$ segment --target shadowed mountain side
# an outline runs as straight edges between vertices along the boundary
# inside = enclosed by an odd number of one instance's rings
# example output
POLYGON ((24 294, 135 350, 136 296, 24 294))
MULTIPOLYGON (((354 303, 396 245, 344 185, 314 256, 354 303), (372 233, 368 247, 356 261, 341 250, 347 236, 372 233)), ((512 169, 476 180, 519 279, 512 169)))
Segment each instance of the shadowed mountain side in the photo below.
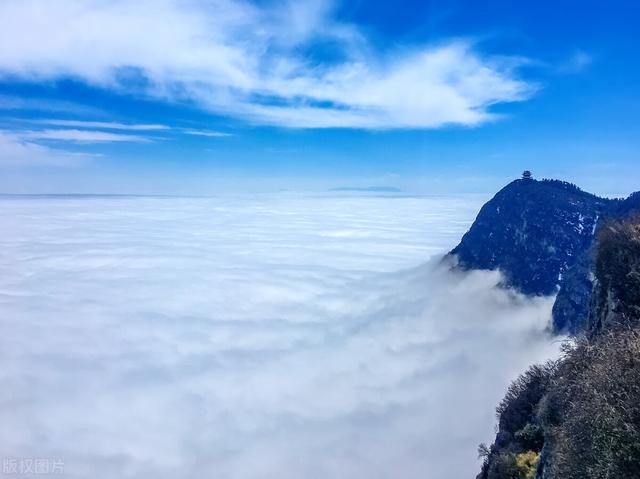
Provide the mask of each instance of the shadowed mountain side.
POLYGON ((525 178, 511 182, 482 207, 473 225, 450 254, 457 256, 460 266, 464 269, 500 269, 505 277, 505 285, 529 295, 557 295, 553 311, 554 331, 576 333, 582 329, 586 320, 591 293, 594 262, 592 248, 598 226, 608 219, 625 217, 640 207, 640 195, 635 194, 624 200, 602 198, 584 191, 572 184, 556 180, 536 180, 525 178))
MULTIPOLYGON (((550 295, 556 293, 563 283, 564 275, 578 263, 591 246, 598 219, 611 204, 612 200, 604 199, 583 191, 569 183, 552 180, 521 179, 511 182, 483 206, 470 230, 465 234, 460 243, 451 253, 458 257, 460 265, 465 269, 500 269, 504 274, 507 285, 529 295, 550 295)), ((584 314, 588 305, 588 292, 591 287, 583 268, 578 268, 581 280, 586 277, 587 281, 572 281, 566 295, 573 308, 584 314)), ((558 324, 558 329, 564 329, 565 324, 558 324)))

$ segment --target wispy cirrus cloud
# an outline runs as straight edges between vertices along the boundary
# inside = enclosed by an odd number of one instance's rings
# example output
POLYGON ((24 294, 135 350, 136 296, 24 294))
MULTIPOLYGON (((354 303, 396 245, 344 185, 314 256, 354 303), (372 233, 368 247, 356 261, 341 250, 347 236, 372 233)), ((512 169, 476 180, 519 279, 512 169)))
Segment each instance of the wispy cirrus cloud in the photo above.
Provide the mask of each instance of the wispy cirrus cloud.
POLYGON ((33 130, 14 132, 14 134, 20 138, 34 140, 59 141, 79 143, 99 143, 122 142, 149 142, 154 140, 152 138, 143 136, 108 132, 93 130, 67 129, 46 129, 44 130, 33 130))
MULTIPOLYGON (((62 166, 60 167, 80 166, 89 160, 102 156, 98 154, 68 149, 74 145, 82 145, 125 142, 134 143, 147 143, 158 139, 153 137, 119 133, 90 129, 56 128, 42 129, 26 129, 15 128, 11 129, 0 129, 0 167, 62 166)), ((50 120, 48 124, 87 126, 101 127, 102 122, 91 122, 56 120, 50 120)), ((40 123, 37 119, 34 123, 40 123)))
POLYGON ((213 138, 218 137, 225 137, 234 136, 232 133, 210 130, 186 129, 182 129, 181 132, 188 135, 196 136, 209 137, 213 138))
POLYGON ((558 67, 558 71, 561 73, 569 74, 582 72, 590 66, 594 62, 594 57, 588 53, 582 50, 578 49, 563 63, 558 67))
POLYGON ((21 136, 42 139, 93 142, 128 141, 151 141, 154 137, 117 133, 110 133, 111 131, 144 132, 151 134, 174 133, 195 136, 209 137, 213 138, 235 136, 232 133, 207 129, 188 128, 163 124, 125 123, 105 121, 79 120, 73 120, 50 118, 48 119, 21 119, 13 120, 13 125, 17 122, 34 126, 45 126, 58 127, 52 129, 32 130, 17 132, 21 136))
POLYGON ((0 110, 6 110, 10 111, 19 110, 46 112, 64 113, 78 115, 84 115, 96 117, 106 116, 106 112, 94 107, 70 101, 57 100, 46 98, 28 98, 10 95, 0 95, 0 110))
POLYGON ((356 26, 335 19, 331 1, 286 2, 263 6, 240 0, 187 1, 173 0, 142 0, 137 2, 89 0, 85 1, 7 0, 0 4, 0 72, 34 80, 73 77, 95 85, 124 92, 135 92, 170 101, 189 101, 204 109, 257 124, 302 128, 342 127, 380 129, 399 128, 434 128, 449 124, 476 125, 496 118, 489 109, 493 104, 526 100, 536 88, 516 75, 518 61, 493 58, 481 54, 471 41, 453 40, 435 45, 398 46, 392 51, 376 51, 369 40, 356 26), (332 46, 331 61, 317 52, 319 44, 332 46))
POLYGON ((53 119, 39 119, 37 120, 30 120, 31 123, 64 127, 77 128, 90 128, 112 130, 146 131, 158 131, 169 130, 170 126, 159 124, 128 124, 115 122, 99 121, 77 120, 53 119))
POLYGON ((63 149, 53 148, 35 143, 10 132, 6 132, 0 131, 0 167, 20 167, 43 166, 61 166, 66 167, 73 166, 77 166, 99 156, 91 153, 67 151, 63 149))

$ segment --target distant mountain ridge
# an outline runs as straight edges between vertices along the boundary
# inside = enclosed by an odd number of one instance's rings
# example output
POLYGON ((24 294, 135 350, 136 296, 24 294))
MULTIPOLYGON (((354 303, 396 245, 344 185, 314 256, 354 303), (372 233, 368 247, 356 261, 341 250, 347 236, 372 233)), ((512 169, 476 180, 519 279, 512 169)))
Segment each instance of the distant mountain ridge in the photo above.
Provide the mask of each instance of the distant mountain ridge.
POLYGON ((635 193, 625 200, 602 198, 584 191, 572 184, 557 180, 537 180, 525 178, 511 182, 482 207, 474 223, 451 253, 457 257, 459 266, 466 269, 501 269, 505 278, 505 285, 528 295, 549 295, 558 292, 553 312, 554 328, 557 332, 576 333, 583 328, 587 317, 591 295, 594 260, 592 250, 597 229, 606 221, 627 216, 640 208, 640 193, 635 193))
POLYGON ((365 192, 388 193, 401 193, 404 191, 399 188, 391 186, 376 186, 358 187, 345 186, 341 187, 332 188, 328 191, 335 192, 365 192))

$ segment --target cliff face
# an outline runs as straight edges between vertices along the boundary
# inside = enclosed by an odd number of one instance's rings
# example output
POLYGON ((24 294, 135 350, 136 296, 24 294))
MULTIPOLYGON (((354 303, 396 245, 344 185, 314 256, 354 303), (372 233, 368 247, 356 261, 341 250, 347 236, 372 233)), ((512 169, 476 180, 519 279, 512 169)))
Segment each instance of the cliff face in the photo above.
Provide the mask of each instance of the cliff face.
POLYGON ((599 234, 598 251, 596 262, 596 279, 587 326, 588 333, 592 336, 596 336, 603 330, 608 330, 621 326, 635 326, 640 316, 640 216, 625 222, 614 222, 604 225, 599 234))
POLYGON ((522 179, 510 183, 483 206, 470 230, 465 234, 460 243, 451 253, 457 256, 461 267, 468 269, 499 269, 504 273, 506 285, 529 295, 557 295, 553 310, 554 328, 557 332, 577 333, 583 329, 588 315, 594 274, 594 239, 600 225, 611 219, 624 217, 640 209, 640 194, 635 194, 623 201, 600 198, 584 191, 571 184, 559 181, 522 179))
POLYGON ((576 187, 567 183, 555 181, 516 180, 497 193, 494 198, 484 205, 472 227, 452 253, 457 255, 462 267, 477 269, 501 269, 504 273, 509 286, 513 286, 525 294, 546 295, 555 293, 563 275, 590 246, 598 219, 609 205, 610 200, 602 199, 580 190, 576 187))
MULTIPOLYGON (((499 431, 491 447, 482 446, 480 450, 485 459, 479 479, 588 479, 640 477, 640 330, 640 217, 632 217, 624 221, 608 221, 601 226, 593 250, 595 258, 595 279, 586 333, 567 349, 562 359, 543 366, 534 366, 513 383, 497 410, 499 431)), ((629 207, 621 202, 616 207, 629 207)))
MULTIPOLYGON (((597 275, 596 256, 605 257, 603 253, 596 253, 594 244, 592 244, 563 275, 553 308, 554 329, 559 332, 566 332, 575 334, 592 327, 586 323, 594 321, 588 315, 593 315, 592 294, 594 290, 594 278, 603 275, 602 269, 597 275)), ((600 237, 601 229, 610 227, 616 222, 628 220, 640 213, 640 192, 636 192, 623 200, 609 200, 607 208, 599 218, 595 231, 595 236, 600 237)), ((609 260, 601 260, 600 266, 609 260)), ((600 239, 599 244, 609 241, 600 239)))

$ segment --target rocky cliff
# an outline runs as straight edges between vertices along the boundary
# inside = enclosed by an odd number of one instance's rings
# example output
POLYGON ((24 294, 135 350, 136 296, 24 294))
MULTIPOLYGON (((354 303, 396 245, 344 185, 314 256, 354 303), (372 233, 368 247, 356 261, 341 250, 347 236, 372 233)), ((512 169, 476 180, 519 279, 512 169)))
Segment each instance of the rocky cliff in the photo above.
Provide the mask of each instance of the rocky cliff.
POLYGON ((587 325, 587 332, 591 337, 596 336, 604 330, 610 330, 617 327, 631 327, 635 325, 640 317, 640 216, 635 216, 624 222, 610 222, 603 226, 599 234, 598 247, 598 252, 595 265, 596 276, 587 325))
POLYGON ((489 446, 481 446, 480 451, 485 459, 478 479, 575 479, 640 478, 640 217, 632 214, 635 208, 629 201, 615 204, 613 214, 627 216, 625 221, 607 220, 600 225, 593 251, 595 262, 595 277, 585 334, 566 347, 564 356, 558 361, 531 368, 512 384, 498 409, 498 431, 495 442, 489 446))
POLYGON ((601 198, 583 191, 570 183, 554 180, 520 179, 507 185, 482 207, 474 223, 451 254, 456 255, 460 266, 467 269, 500 269, 505 277, 505 285, 530 295, 557 295, 553 310, 554 328, 557 332, 577 333, 584 328, 590 303, 594 266, 593 243, 599 226, 612 219, 627 216, 640 209, 640 194, 633 195, 626 200, 616 200, 601 198))

